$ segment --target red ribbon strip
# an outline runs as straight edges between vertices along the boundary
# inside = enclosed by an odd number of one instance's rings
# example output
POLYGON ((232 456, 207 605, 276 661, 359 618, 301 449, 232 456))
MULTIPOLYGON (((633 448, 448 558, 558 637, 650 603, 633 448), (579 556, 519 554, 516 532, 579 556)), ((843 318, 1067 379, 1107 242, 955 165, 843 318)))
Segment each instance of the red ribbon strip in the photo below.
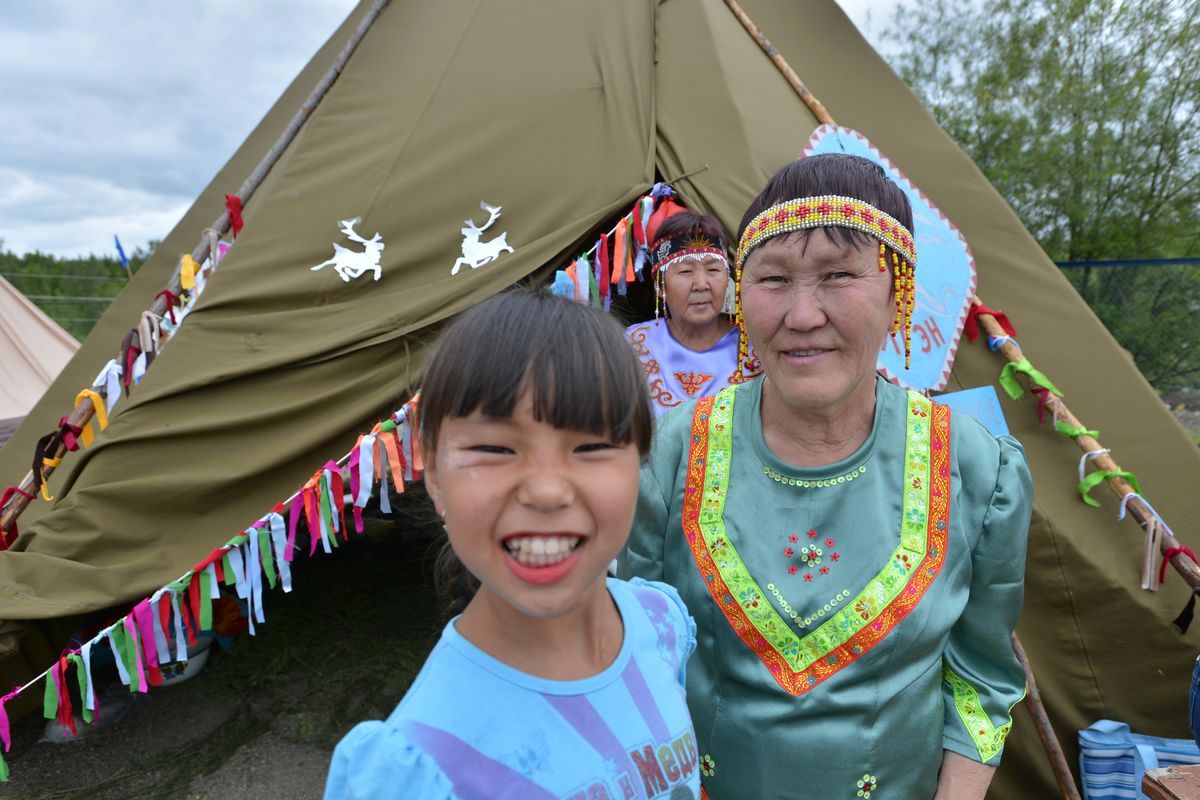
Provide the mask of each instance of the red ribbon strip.
MULTIPOLYGON (((31 501, 35 499, 35 495, 26 492, 15 486, 11 486, 6 488, 0 498, 0 512, 16 495, 20 495, 31 501)), ((7 550, 20 534, 16 522, 14 519, 11 531, 6 531, 0 532, 0 551, 7 550)))
POLYGON ((1039 424, 1044 424, 1044 413, 1048 406, 1048 404, 1053 393, 1050 390, 1043 387, 1033 387, 1032 392, 1037 396, 1038 404, 1038 420, 1039 424))
POLYGON ((156 294, 155 299, 165 296, 167 302, 166 307, 166 311, 172 324, 178 324, 174 311, 174 306, 180 303, 180 297, 169 290, 166 289, 156 294))
POLYGON ((80 444, 77 438, 81 435, 82 431, 80 426, 70 424, 68 416, 60 417, 60 427, 61 441, 68 451, 74 452, 79 450, 80 444))
POLYGON ((1007 316, 1003 311, 990 309, 981 303, 971 305, 962 330, 970 342, 974 342, 979 338, 978 315, 987 314, 993 317, 1009 337, 1016 338, 1017 334, 1015 328, 1007 316))
POLYGON ((226 203, 226 210, 229 217, 230 225, 235 239, 245 225, 242 216, 243 207, 241 199, 235 194, 225 195, 226 203))
POLYGON ((141 351, 138 332, 134 329, 127 333, 122 346, 124 354, 123 359, 124 371, 122 377, 122 382, 128 396, 130 387, 133 382, 133 365, 141 351))
POLYGON ((1189 547, 1182 545, 1170 548, 1164 553, 1160 568, 1158 580, 1160 584, 1164 582, 1167 568, 1171 559, 1177 555, 1186 555, 1194 562, 1200 564, 1200 561, 1189 547))
POLYGON ((72 737, 78 735, 74 720, 73 706, 67 680, 67 673, 70 663, 64 654, 52 670, 58 696, 57 721, 65 730, 69 730, 72 737))

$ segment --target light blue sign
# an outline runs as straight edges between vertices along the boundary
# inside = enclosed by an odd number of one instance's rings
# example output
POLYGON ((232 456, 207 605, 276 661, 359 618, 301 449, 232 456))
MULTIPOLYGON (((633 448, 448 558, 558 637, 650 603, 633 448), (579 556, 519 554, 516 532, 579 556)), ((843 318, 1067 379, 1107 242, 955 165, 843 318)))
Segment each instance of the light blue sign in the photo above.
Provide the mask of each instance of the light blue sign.
POLYGON ((995 436, 1008 434, 1009 430, 994 386, 989 385, 976 388, 943 394, 934 398, 936 402, 967 414, 985 426, 995 436))
POLYGON ((879 368, 887 377, 903 386, 919 390, 940 390, 946 386, 965 320, 976 285, 976 272, 972 254, 963 236, 950 220, 895 166, 861 134, 848 128, 824 124, 814 132, 803 152, 804 156, 822 153, 846 153, 864 157, 878 164, 907 194, 913 209, 917 258, 917 300, 913 316, 911 366, 905 370, 901 336, 885 338, 878 362, 879 368))

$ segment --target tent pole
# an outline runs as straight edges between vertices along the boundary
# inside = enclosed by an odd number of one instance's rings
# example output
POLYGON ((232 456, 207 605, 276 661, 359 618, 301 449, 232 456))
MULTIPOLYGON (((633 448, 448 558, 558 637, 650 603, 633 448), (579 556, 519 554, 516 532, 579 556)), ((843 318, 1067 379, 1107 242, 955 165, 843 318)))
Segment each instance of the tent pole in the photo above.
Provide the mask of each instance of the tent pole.
MULTIPOLYGON (((1114 493, 1125 502, 1130 512, 1144 529, 1149 530, 1150 525, 1158 525, 1162 530, 1160 549, 1163 554, 1172 552, 1170 563, 1189 585, 1194 593, 1200 592, 1200 566, 1179 549, 1180 543, 1166 526, 1161 524, 1156 515, 1128 482, 1115 474, 1121 471, 1120 466, 1093 436, 1086 433, 1073 437, 1083 453, 1097 453, 1093 458, 1095 468, 1115 473, 1104 481, 1114 493), (1123 499, 1132 495, 1127 501, 1123 499)), ((1019 362, 1024 358, 1020 347, 1009 338, 998 321, 989 313, 981 310, 977 317, 980 326, 988 336, 998 338, 1003 342, 998 351, 1010 362, 1019 362)), ((1074 430, 1086 429, 1061 398, 1052 393, 1047 396, 1046 406, 1074 430)), ((972 298, 972 305, 982 306, 982 301, 976 296, 972 298)))
POLYGON ((809 90, 779 52, 750 18, 736 0, 725 0, 725 3, 746 30, 775 65, 796 93, 821 123, 833 125, 834 121, 825 107, 809 90))
POLYGON ((1047 753, 1050 757, 1051 765, 1064 800, 1082 800, 1066 758, 1048 717, 1037 686, 1031 665, 1019 639, 1014 632, 1012 636, 1012 647, 1025 673, 1027 685, 1026 707, 1030 714, 1047 753))
MULTIPOLYGON (((1049 723, 1049 718, 1036 686, 1032 670, 1018 637, 1013 633, 1012 638, 1014 652, 1025 671, 1028 688, 1027 705, 1034 720, 1065 800, 1079 800, 1079 796, 1061 747, 1049 723)), ((810 92, 784 58, 744 11, 736 0, 724 0, 727 6, 775 65, 820 123, 832 125, 836 124, 824 105, 810 92)), ((981 324, 984 317, 981 313, 981 324)))
MULTIPOLYGON (((388 4, 390 0, 376 0, 355 29, 349 39, 285 129, 238 189, 237 196, 245 205, 250 199, 293 140, 341 73, 349 59, 372 25, 388 4)), ((32 469, 19 484, 19 491, 0 512, 0 532, 13 531, 17 519, 36 495, 31 491, 35 481, 32 469)), ((205 232, 191 254, 195 263, 203 263, 217 240, 229 230, 229 215, 224 211, 205 232)), ((84 398, 66 419, 69 425, 83 427, 89 423, 95 414, 91 399, 84 398)), ((167 294, 160 294, 148 311, 160 319, 167 311, 169 300, 167 294)), ((167 286, 167 292, 177 296, 182 292, 180 273, 178 266, 167 286)), ((49 458, 62 459, 68 451, 60 442, 49 458)), ((53 473, 55 467, 47 465, 41 471, 46 479, 53 473)), ((95 389, 102 398, 106 394, 104 386, 95 389)), ((123 354, 117 353, 118 363, 123 354)))

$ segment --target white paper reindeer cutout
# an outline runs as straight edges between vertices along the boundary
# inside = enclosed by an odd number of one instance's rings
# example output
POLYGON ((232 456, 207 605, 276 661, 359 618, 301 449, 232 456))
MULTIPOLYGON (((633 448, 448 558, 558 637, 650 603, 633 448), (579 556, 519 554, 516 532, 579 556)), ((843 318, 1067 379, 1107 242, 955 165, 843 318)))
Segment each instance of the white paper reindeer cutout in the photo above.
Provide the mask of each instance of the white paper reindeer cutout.
POLYGON ((492 206, 481 201, 480 207, 489 213, 489 220, 482 226, 477 226, 472 219, 465 220, 466 227, 459 229, 463 237, 462 248, 462 256, 455 262, 450 275, 456 275, 464 264, 476 269, 495 260, 504 252, 513 253, 514 249, 506 241, 507 231, 486 242, 481 241, 481 233, 490 227, 501 215, 501 206, 492 206))
POLYGON ((334 254, 333 258, 311 268, 311 271, 317 271, 332 264, 339 277, 346 283, 373 270, 375 282, 381 278, 381 252, 385 246, 378 231, 370 240, 363 238, 355 232, 354 226, 361 221, 361 216, 340 221, 339 225, 343 234, 352 241, 362 244, 365 249, 361 252, 354 251, 333 242, 334 254))

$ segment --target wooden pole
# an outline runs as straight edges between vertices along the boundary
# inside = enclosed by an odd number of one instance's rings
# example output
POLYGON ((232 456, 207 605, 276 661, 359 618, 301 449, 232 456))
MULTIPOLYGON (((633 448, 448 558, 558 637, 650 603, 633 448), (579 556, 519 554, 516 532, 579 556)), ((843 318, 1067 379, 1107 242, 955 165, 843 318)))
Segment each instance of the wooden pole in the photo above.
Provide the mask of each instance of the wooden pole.
POLYGON ((779 52, 750 18, 736 0, 725 0, 726 4, 745 29, 774 64, 796 93, 819 121, 823 124, 835 124, 833 119, 825 107, 809 90, 779 52))
POLYGON ((1051 724, 1035 680, 1034 674, 1026 653, 1016 633, 1011 636, 1013 650, 1025 673, 1027 685, 1027 695, 1024 703, 1034 721, 1038 734, 1049 757, 1055 777, 1065 800, 1081 800, 1079 792, 1069 768, 1067 760, 1051 724))
MULTIPOLYGON (((1130 495, 1136 495, 1126 501, 1128 510, 1147 531, 1151 525, 1158 525, 1162 530, 1160 549, 1163 554, 1179 546, 1178 540, 1159 523, 1155 515, 1125 479, 1115 475, 1106 479, 1105 483, 1121 500, 1130 495)), ((977 318, 979 325, 989 337, 996 337, 1003 342, 997 351, 1010 362, 1020 362, 1024 357, 1020 348, 1005 332, 1000 324, 991 314, 979 311, 977 318)), ((1121 467, 1102 446, 1096 438, 1088 434, 1082 434, 1073 438, 1084 453, 1097 453, 1091 460, 1098 469, 1115 473, 1121 471, 1121 467)), ((1171 564, 1195 592, 1200 591, 1200 567, 1190 558, 1176 551, 1170 560, 1171 564)), ((1062 399, 1051 393, 1047 397, 1046 407, 1074 430, 1086 428, 1071 411, 1062 399)), ((983 302, 976 296, 972 298, 972 305, 981 306, 983 302)))
MULTIPOLYGON (((1029 691, 1027 702, 1053 770, 1066 800, 1079 800, 1080 796, 1076 788, 1060 744, 1049 723, 1049 719, 1036 686, 1032 670, 1018 637, 1013 633, 1012 640, 1014 651, 1025 672, 1029 691)), ((783 57, 754 23, 735 0, 725 0, 726 4, 784 76, 800 98, 822 124, 836 124, 824 106, 806 87, 783 57)), ((999 327, 994 318, 988 317, 995 326, 999 327)), ((981 314, 979 318, 982 322, 985 316, 981 314)), ((976 296, 973 302, 979 302, 976 296)))
MULTIPOLYGON (((372 25, 388 4, 390 0, 376 0, 354 31, 349 39, 282 133, 238 189, 237 195, 243 204, 249 201, 266 176, 285 151, 341 73, 349 59, 372 25)), ((20 490, 0 512, 0 531, 10 532, 20 515, 32 500, 35 477, 31 469, 18 486, 20 490)), ((197 263, 202 263, 209 255, 217 240, 229 230, 229 213, 223 212, 214 221, 190 254, 197 263)), ((68 424, 82 428, 94 417, 95 410, 90 399, 84 399, 71 413, 67 419, 68 424)), ((169 302, 165 294, 160 294, 148 312, 160 318, 166 313, 169 302)), ((181 293, 180 271, 177 267, 166 288, 173 296, 181 293)), ((68 451, 61 444, 49 458, 62 459, 68 451)), ((42 471, 44 477, 48 478, 56 467, 46 466, 42 471)), ((103 386, 96 390, 102 397, 106 394, 103 386)))

